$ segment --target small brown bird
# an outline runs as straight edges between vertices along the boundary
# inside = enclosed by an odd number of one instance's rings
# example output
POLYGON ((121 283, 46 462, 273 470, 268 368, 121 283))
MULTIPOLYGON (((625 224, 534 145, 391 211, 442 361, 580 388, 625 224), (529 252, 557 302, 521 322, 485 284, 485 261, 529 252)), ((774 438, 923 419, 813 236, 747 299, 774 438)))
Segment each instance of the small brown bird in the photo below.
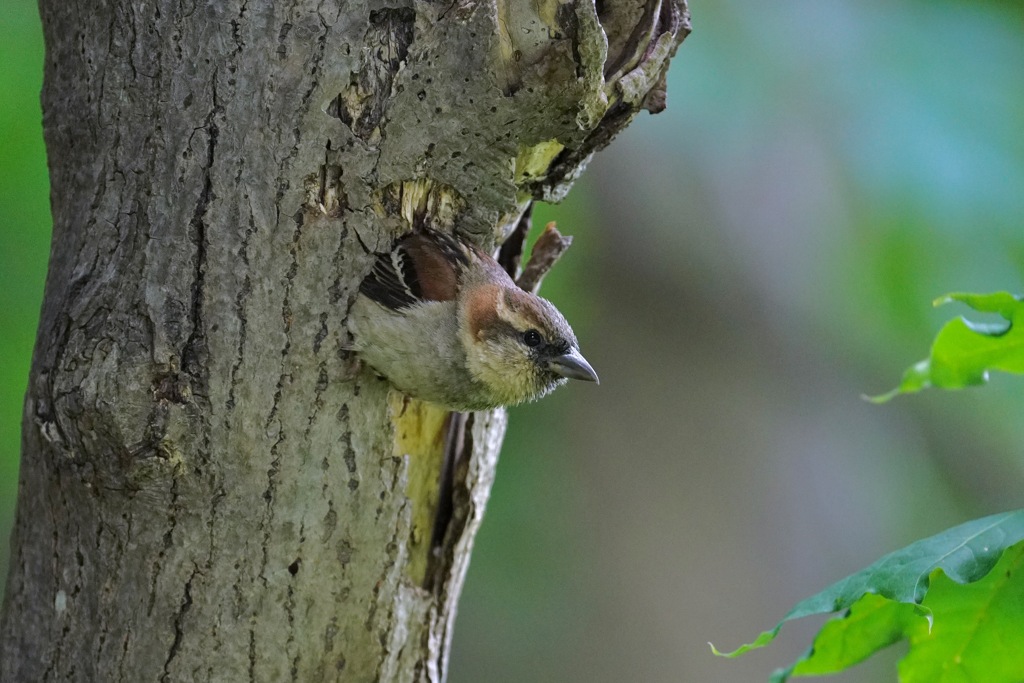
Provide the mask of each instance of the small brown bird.
POLYGON ((468 241, 428 228, 399 237, 390 252, 378 253, 375 265, 362 282, 350 315, 355 349, 363 360, 405 394, 463 412, 517 404, 544 396, 570 378, 598 382, 598 376, 579 351, 577 339, 563 316, 551 303, 518 287, 494 259, 468 241))

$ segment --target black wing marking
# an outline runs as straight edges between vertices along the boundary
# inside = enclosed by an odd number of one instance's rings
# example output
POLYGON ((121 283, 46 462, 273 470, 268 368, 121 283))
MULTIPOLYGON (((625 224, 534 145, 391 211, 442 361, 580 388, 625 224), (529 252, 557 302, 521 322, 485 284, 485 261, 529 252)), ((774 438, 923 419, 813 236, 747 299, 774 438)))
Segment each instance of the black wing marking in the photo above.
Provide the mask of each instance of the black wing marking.
POLYGON ((420 232, 410 233, 399 238, 390 252, 377 253, 377 259, 370 272, 361 283, 360 290, 365 296, 390 309, 398 311, 426 300, 444 300, 453 298, 456 279, 463 269, 469 265, 469 259, 465 249, 455 237, 428 228, 420 232), (421 275, 429 278, 428 287, 421 282, 421 275))
POLYGON ((415 271, 401 247, 397 245, 392 252, 380 253, 370 273, 365 277, 360 286, 360 291, 369 298, 386 307, 397 311, 413 305, 421 300, 421 292, 415 271))

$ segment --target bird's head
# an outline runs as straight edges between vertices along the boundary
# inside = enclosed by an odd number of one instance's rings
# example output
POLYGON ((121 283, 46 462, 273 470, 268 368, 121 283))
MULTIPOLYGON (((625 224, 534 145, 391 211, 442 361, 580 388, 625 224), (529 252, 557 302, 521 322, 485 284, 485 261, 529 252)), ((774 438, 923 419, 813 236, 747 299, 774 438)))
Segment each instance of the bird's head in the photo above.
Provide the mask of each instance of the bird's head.
POLYGON ((597 374, 581 354, 574 333, 562 314, 548 301, 516 287, 506 287, 495 284, 485 284, 474 288, 462 303, 460 314, 464 316, 463 339, 469 371, 474 380, 481 383, 505 405, 513 405, 542 397, 570 379, 598 382, 597 374))

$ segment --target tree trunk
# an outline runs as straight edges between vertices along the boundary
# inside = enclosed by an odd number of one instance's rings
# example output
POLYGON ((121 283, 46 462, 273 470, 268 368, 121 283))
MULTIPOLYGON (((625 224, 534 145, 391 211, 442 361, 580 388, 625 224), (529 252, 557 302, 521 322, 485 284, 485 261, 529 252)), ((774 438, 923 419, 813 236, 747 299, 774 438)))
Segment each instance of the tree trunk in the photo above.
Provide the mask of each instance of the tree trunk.
POLYGON ((458 417, 398 395, 347 353, 346 312, 371 261, 359 242, 380 249, 417 221, 464 232, 489 249, 505 238, 536 199, 558 199, 586 161, 642 108, 661 109, 667 61, 689 28, 684 0, 596 3, 592 0, 327 2, 116 0, 94 3, 41 0, 47 49, 43 104, 54 226, 50 268, 23 424, 23 459, 11 565, 0 632, 0 681, 443 681, 456 603, 491 482, 505 423, 503 410, 458 417), (440 485, 446 452, 454 465, 449 488, 440 485))

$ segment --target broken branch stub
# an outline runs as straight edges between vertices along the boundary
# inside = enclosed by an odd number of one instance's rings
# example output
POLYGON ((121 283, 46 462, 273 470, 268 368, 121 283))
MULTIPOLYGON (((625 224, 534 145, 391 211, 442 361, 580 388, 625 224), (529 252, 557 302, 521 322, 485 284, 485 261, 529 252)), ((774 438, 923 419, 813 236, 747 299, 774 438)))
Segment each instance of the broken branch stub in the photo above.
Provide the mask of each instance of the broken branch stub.
POLYGON ((564 236, 558 230, 555 223, 551 222, 546 226, 545 230, 538 238, 531 251, 530 258, 516 282, 520 288, 535 293, 539 290, 542 280, 572 243, 572 236, 564 236))

